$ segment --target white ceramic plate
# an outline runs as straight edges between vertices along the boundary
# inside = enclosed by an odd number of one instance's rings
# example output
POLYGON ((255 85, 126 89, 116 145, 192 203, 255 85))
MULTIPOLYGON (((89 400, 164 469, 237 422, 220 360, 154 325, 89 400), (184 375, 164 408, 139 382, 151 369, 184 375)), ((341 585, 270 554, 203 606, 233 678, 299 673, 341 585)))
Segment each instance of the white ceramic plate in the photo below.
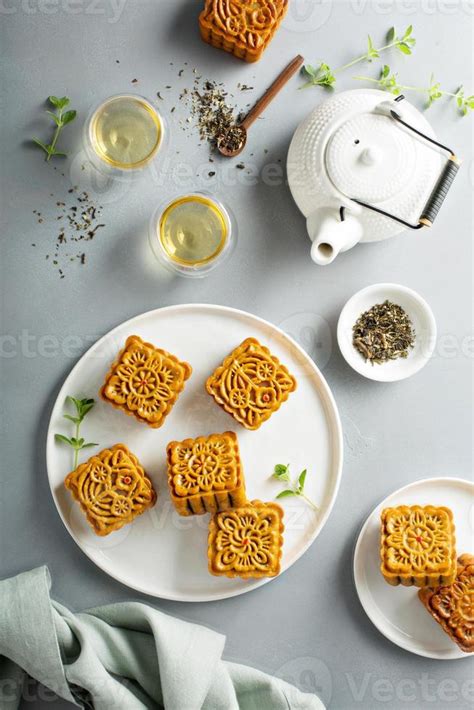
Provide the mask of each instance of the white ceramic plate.
MULTIPOLYGON (((166 446, 168 442, 232 429, 238 434, 249 499, 273 500, 282 488, 280 483, 269 477, 275 464, 291 462, 294 475, 307 468, 306 491, 320 507, 317 515, 301 500, 290 499, 283 501, 286 526, 282 570, 287 569, 305 552, 324 526, 336 497, 342 469, 342 431, 336 406, 328 386, 313 361, 291 338, 273 325, 248 313, 214 305, 182 305, 151 311, 123 323, 101 339, 81 358, 64 383, 52 412, 47 441, 47 467, 52 494, 66 528, 83 551, 103 570, 124 584, 150 595, 182 601, 208 601, 234 596, 255 588, 269 580, 245 580, 214 577, 207 570, 207 538, 208 516, 180 517, 174 510, 168 495, 166 479, 166 446), (69 423, 63 418, 65 397, 69 395, 96 398, 96 405, 85 421, 80 435, 104 448, 119 442, 125 443, 139 458, 158 491, 158 503, 130 525, 105 537, 96 537, 63 484, 64 478, 71 468, 71 450, 53 439, 56 432, 69 433, 69 423), (193 373, 162 429, 151 429, 100 400, 97 394, 111 363, 130 334, 136 334, 192 364, 193 373), (222 410, 204 390, 207 377, 231 350, 248 336, 254 336, 273 351, 297 378, 299 386, 278 412, 257 431, 247 431, 222 410)), ((83 451, 80 461, 86 460, 93 450, 83 451)))
POLYGON ((395 644, 413 653, 430 658, 448 660, 471 657, 459 649, 427 611, 419 600, 416 587, 390 586, 384 579, 380 571, 379 541, 380 537, 380 513, 383 508, 400 505, 443 505, 452 509, 456 530, 456 542, 458 554, 473 552, 474 513, 474 483, 456 478, 432 478, 418 481, 396 491, 379 504, 368 517, 359 535, 354 554, 354 579, 358 595, 364 610, 380 632, 395 644))
POLYGON ((372 380, 388 382, 400 380, 407 378, 419 371, 430 359, 434 350, 437 332, 435 319, 431 309, 427 303, 421 296, 411 289, 402 285, 387 283, 382 283, 369 286, 354 294, 345 305, 340 314, 337 329, 337 338, 342 355, 351 367, 360 374, 372 380), (382 303, 387 299, 401 306, 410 317, 415 331, 415 343, 407 358, 402 358, 386 363, 373 365, 364 359, 352 344, 352 330, 353 326, 361 314, 376 305, 382 303))

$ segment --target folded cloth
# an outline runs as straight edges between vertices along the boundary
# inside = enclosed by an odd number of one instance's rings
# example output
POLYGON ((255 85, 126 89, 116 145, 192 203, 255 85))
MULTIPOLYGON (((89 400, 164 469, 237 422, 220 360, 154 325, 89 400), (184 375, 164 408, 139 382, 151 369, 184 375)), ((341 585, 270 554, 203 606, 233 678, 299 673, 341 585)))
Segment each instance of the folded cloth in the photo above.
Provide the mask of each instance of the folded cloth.
POLYGON ((41 567, 0 582, 0 707, 4 710, 15 710, 20 703, 26 673, 61 697, 80 707, 98 710, 142 710, 146 708, 164 708, 168 710, 266 710, 293 709, 324 710, 324 705, 315 695, 302 693, 286 682, 249 667, 221 660, 226 637, 204 627, 171 617, 143 603, 117 603, 75 614, 50 598, 51 581, 48 568, 41 567))

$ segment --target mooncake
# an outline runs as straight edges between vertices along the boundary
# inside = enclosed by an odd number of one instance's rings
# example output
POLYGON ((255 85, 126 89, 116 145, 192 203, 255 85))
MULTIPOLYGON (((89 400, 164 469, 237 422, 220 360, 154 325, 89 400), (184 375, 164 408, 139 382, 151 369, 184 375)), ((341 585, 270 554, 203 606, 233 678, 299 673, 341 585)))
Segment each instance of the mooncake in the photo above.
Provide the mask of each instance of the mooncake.
POLYGON ((157 497, 152 484, 138 460, 124 444, 117 444, 109 449, 105 449, 79 466, 65 478, 65 484, 79 504, 97 535, 104 536, 123 527, 156 503, 157 497))
POLYGON ((161 428, 193 370, 189 364, 181 361, 170 353, 142 340, 139 336, 134 335, 129 337, 109 371, 100 392, 102 398, 117 408, 154 428, 161 428))
POLYGON ((264 51, 272 39, 286 13, 288 5, 288 0, 206 0, 204 8, 199 17, 199 23, 201 36, 204 41, 216 47, 231 53, 248 62, 254 62, 260 59, 264 51))
POLYGON ((229 508, 245 504, 246 500, 244 479, 236 434, 231 432, 178 441, 169 442, 167 449, 168 473, 168 481, 171 497, 177 511, 181 515, 190 515, 227 510, 229 508))
POLYGON ((466 653, 474 653, 474 556, 467 554, 463 554, 458 558, 456 579, 452 585, 441 586, 436 589, 432 589, 428 587, 419 590, 418 594, 420 599, 428 611, 455 643, 466 653))
POLYGON ((249 578, 273 577, 279 574, 282 552, 284 524, 283 526, 283 509, 275 503, 264 503, 256 500, 239 507, 216 513, 211 519, 209 527, 208 546, 208 568, 213 575, 220 576, 249 578))
POLYGON ((455 529, 451 510, 445 507, 425 506, 401 506, 383 509, 381 516, 381 571, 386 581, 392 585, 402 584, 406 586, 433 587, 453 584, 456 574, 455 529))
POLYGON ((296 380, 271 352, 254 338, 248 338, 227 357, 222 364, 207 380, 206 387, 209 394, 214 397, 215 401, 247 429, 256 430, 279 409, 281 405, 296 388, 296 380))

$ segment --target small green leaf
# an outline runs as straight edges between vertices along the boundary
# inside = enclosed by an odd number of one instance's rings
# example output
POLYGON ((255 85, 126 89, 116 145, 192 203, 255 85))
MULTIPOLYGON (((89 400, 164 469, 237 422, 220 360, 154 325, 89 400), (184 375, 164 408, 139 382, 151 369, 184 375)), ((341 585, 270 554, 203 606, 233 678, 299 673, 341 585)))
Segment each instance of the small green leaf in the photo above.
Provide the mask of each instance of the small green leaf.
POLYGON ((303 67, 303 71, 307 76, 311 77, 315 77, 317 73, 317 71, 313 66, 309 65, 304 65, 303 67))
POLYGON ((65 443, 69 445, 72 445, 72 441, 67 437, 61 434, 55 434, 55 440, 60 442, 65 443))
POLYGON ((87 448, 98 446, 99 444, 91 442, 90 443, 86 443, 82 445, 82 449, 86 449, 87 448))
POLYGON ((60 107, 60 100, 58 97, 54 96, 49 96, 48 99, 49 102, 54 106, 58 108, 60 107))
POLYGON ((299 477, 298 480, 298 489, 301 493, 304 489, 305 481, 307 473, 306 469, 301 472, 299 477))
POLYGON ((57 115, 52 112, 48 110, 46 110, 46 113, 50 116, 57 126, 60 126, 61 124, 61 120, 57 115))
POLYGON ((403 38, 405 40, 411 35, 413 28, 413 27, 411 24, 405 31, 403 38))
POLYGON ((386 37, 386 41, 389 45, 390 44, 394 41, 396 35, 395 31, 395 27, 391 27, 388 32, 386 37))
POLYGON ((401 52, 406 55, 411 55, 411 51, 409 47, 406 43, 403 42, 399 44, 398 47, 401 52))
POLYGON ((74 110, 70 110, 66 112, 65 112, 63 116, 62 117, 62 125, 65 125, 71 122, 76 118, 77 112, 74 110))
POLYGON ((93 401, 92 403, 86 404, 81 405, 81 414, 83 418, 93 407, 95 403, 93 401))
POLYGON ((275 497, 278 499, 284 498, 286 497, 295 496, 296 494, 293 490, 287 489, 286 489, 282 491, 275 497))
POLYGON ((49 146, 48 146, 38 139, 34 137, 32 139, 33 143, 34 142, 38 145, 47 153, 49 153, 49 146))
POLYGON ((63 417, 71 421, 76 424, 81 422, 80 418, 67 414, 63 414, 63 417))
POLYGON ((381 76, 382 78, 386 78, 390 73, 390 68, 388 65, 384 65, 384 66, 381 72, 381 76))
POLYGON ((286 474, 288 470, 288 466, 287 465, 277 464, 274 469, 274 473, 275 475, 279 475, 286 474))
POLYGON ((70 101, 68 97, 62 97, 58 99, 56 96, 57 104, 54 105, 56 105, 58 109, 62 109, 69 105, 70 101))

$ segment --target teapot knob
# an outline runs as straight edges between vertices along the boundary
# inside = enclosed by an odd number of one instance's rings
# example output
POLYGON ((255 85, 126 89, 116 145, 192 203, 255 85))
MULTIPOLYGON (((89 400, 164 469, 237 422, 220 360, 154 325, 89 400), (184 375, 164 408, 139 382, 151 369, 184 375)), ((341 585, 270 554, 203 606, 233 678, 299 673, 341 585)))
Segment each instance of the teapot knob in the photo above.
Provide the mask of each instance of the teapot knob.
POLYGON ((381 157, 380 152, 377 148, 373 147, 367 147, 361 152, 360 158, 364 165, 371 166, 375 165, 380 162, 381 157))

